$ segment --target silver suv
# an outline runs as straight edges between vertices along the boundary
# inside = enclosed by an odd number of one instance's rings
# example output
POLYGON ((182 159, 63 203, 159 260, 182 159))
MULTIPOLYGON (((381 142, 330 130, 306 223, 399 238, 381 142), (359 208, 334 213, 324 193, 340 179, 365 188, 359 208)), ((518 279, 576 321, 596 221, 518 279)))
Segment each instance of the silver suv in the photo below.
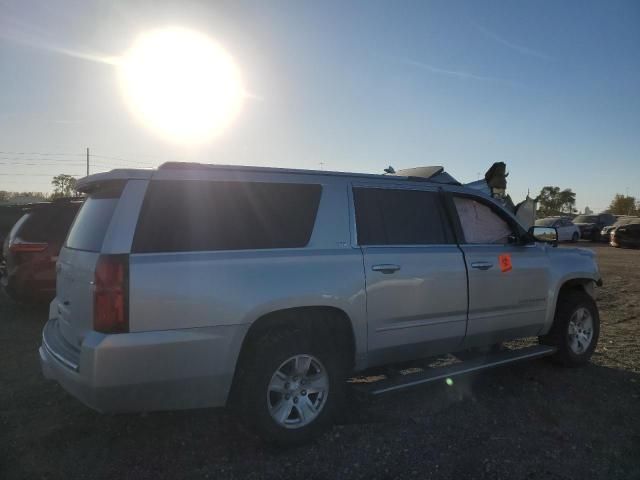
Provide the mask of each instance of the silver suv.
POLYGON ((57 295, 52 303, 39 351, 43 372, 87 405, 99 411, 140 411, 233 405, 266 440, 291 444, 313 438, 338 412, 352 374, 383 365, 495 345, 512 338, 539 336, 540 344, 521 353, 496 349, 494 355, 451 366, 446 371, 386 378, 383 387, 367 387, 378 393, 520 359, 548 355, 564 365, 579 365, 589 360, 599 336, 599 318, 592 288, 601 281, 592 251, 554 248, 555 229, 528 232, 496 200, 455 183, 403 176, 354 174, 265 168, 169 163, 154 170, 117 170, 81 178, 77 187, 88 196, 69 233, 57 263, 57 295))

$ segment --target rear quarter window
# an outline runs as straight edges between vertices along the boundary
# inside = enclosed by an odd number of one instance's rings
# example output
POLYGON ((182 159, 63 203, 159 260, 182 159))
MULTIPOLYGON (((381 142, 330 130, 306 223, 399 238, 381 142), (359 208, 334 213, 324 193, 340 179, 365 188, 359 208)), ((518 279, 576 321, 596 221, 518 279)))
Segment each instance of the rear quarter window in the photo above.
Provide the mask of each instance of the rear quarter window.
POLYGON ((240 182, 177 181, 152 181, 147 191, 133 242, 132 253, 139 253, 295 248, 307 246, 311 236, 321 195, 321 185, 315 184, 240 182))
POLYGON ((74 249, 95 252, 101 251, 106 231, 110 223, 115 209, 124 186, 123 182, 116 182, 103 186, 99 189, 90 193, 84 203, 77 215, 70 230, 64 247, 74 249))

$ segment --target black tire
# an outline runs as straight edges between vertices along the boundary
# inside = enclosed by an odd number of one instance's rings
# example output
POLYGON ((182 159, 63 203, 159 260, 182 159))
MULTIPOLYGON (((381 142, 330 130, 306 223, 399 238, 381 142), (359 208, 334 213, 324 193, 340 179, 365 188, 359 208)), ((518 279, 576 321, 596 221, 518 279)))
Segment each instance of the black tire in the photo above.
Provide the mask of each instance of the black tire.
POLYGON ((344 353, 335 350, 335 343, 315 333, 311 336, 308 330, 280 328, 269 332, 257 339, 245 354, 237 380, 237 389, 233 396, 239 408, 235 413, 266 442, 284 446, 291 446, 305 443, 317 437, 331 425, 345 398, 348 360, 344 353), (269 411, 267 400, 269 383, 280 366, 289 359, 297 355, 311 355, 319 360, 328 375, 328 393, 316 418, 309 424, 295 428, 287 428, 276 422, 269 411))
POLYGON ((599 336, 600 324, 598 309, 594 299, 584 291, 580 289, 572 289, 562 293, 558 300, 554 322, 548 334, 539 338, 540 344, 555 346, 558 350, 551 358, 557 363, 570 367, 580 366, 588 362, 596 347, 599 336), (592 336, 589 344, 582 352, 577 353, 570 347, 571 339, 569 332, 570 321, 576 312, 583 308, 590 312, 592 323, 592 336))
POLYGON ((579 234, 576 232, 574 232, 572 236, 571 242, 574 243, 578 242, 579 238, 579 234))

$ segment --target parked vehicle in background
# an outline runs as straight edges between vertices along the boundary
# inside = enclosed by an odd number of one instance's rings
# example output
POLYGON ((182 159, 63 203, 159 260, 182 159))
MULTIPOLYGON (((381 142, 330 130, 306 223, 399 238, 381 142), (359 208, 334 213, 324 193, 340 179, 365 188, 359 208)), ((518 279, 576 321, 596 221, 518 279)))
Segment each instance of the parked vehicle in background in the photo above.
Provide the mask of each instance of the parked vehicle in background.
POLYGON ((601 232, 604 227, 615 224, 616 218, 614 215, 607 213, 600 213, 602 214, 586 215, 579 215, 573 219, 573 223, 580 228, 580 235, 582 239, 587 239, 593 241, 606 241, 609 239, 601 237, 601 232))
POLYGON ((640 217, 634 216, 623 216, 619 215, 621 216, 616 216, 616 220, 614 224, 604 227, 601 231, 601 236, 606 239, 610 239, 610 235, 614 229, 620 226, 632 223, 640 222, 640 217))
MULTIPOLYGON (((343 407, 348 379, 354 372, 384 365, 492 345, 513 338, 538 336, 540 344, 517 350, 500 351, 447 367, 446 378, 519 360, 552 355, 556 362, 573 367, 586 363, 594 351, 600 331, 594 288, 602 282, 591 250, 555 248, 556 229, 536 226, 530 233, 497 200, 453 181, 390 175, 374 175, 251 167, 167 163, 155 170, 117 170, 81 178, 75 187, 88 195, 70 231, 58 261, 57 294, 51 305, 39 352, 44 376, 55 380, 85 404, 100 411, 141 411, 228 405, 267 440, 284 444, 300 443, 317 435, 343 407)), ((360 385, 372 395, 445 378, 440 374, 399 375, 377 384, 360 385)))
POLYGON ((580 229, 574 224, 570 218, 564 217, 548 217, 546 218, 535 220, 535 225, 556 228, 558 237, 558 241, 562 241, 577 242, 580 238, 580 229))
POLYGON ((622 225, 620 225, 611 231, 610 236, 610 245, 616 247, 640 247, 640 219, 636 218, 622 225))
POLYGON ((14 225, 24 213, 23 209, 24 205, 4 205, 0 207, 0 262, 2 259, 2 254, 1 247, 4 243, 6 237, 14 225))
POLYGON ((79 199, 70 199, 64 198, 49 202, 28 205, 24 208, 22 217, 16 222, 3 244, 3 257, 0 271, 2 287, 9 296, 17 301, 36 301, 49 302, 55 297, 56 281, 55 265, 64 240, 76 214, 83 202, 79 199))

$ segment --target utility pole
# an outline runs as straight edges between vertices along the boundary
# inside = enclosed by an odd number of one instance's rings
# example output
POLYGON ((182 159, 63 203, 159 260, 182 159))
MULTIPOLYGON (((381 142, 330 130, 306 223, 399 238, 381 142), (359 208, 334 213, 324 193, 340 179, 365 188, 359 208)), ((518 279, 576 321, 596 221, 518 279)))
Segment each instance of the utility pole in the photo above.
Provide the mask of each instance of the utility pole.
POLYGON ((87 146, 86 151, 86 174, 88 177, 89 173, 89 156, 90 156, 89 152, 89 148, 87 146))

